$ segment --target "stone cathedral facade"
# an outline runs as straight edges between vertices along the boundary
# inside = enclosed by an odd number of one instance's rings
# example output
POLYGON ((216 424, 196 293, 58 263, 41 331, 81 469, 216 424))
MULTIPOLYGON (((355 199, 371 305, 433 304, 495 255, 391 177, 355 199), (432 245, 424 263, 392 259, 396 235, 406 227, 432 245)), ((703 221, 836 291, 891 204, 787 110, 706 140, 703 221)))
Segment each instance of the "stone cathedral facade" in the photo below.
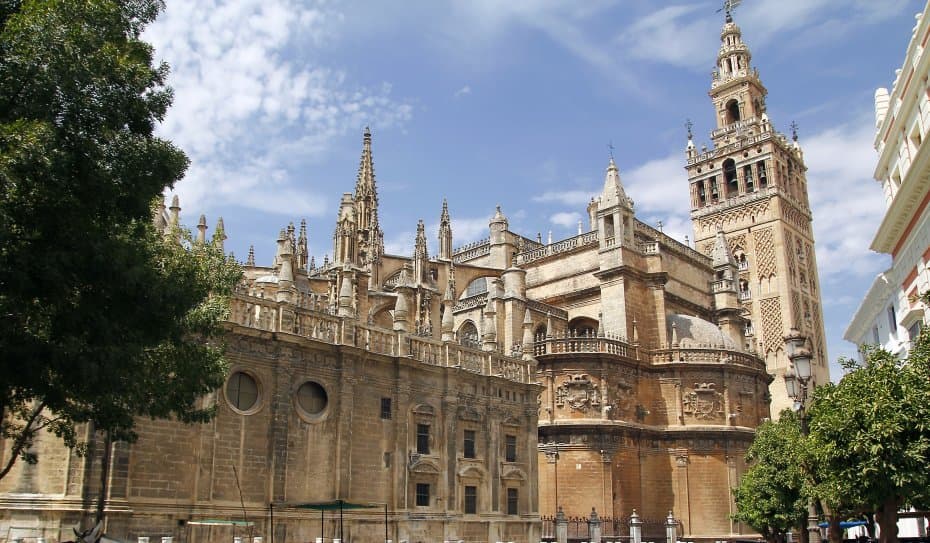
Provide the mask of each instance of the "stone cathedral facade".
MULTIPOLYGON (((88 519, 102 498, 110 535, 125 539, 170 537, 176 543, 306 541, 319 537, 361 541, 540 541, 543 515, 590 516, 627 520, 635 509, 646 522, 646 537, 663 538, 663 521, 672 514, 684 539, 708 542, 742 537, 752 531, 730 520, 733 488, 746 468, 744 458, 757 426, 781 403, 782 337, 792 325, 807 333, 822 356, 823 338, 802 156, 799 146, 775 132, 765 114, 765 92, 736 25, 728 18, 710 94, 718 120, 713 150, 697 152, 689 138, 687 153, 696 249, 640 222, 613 158, 607 163, 602 192, 587 205, 588 229, 575 237, 548 243, 512 231, 503 209, 494 211, 486 238, 454 249, 450 206, 441 203, 437 255, 430 255, 423 220, 418 223, 413 255, 385 254, 370 131, 365 132, 354 191, 343 195, 337 214, 330 262, 309 256, 306 224, 282 228, 270 266, 258 265, 250 252, 228 322, 229 377, 224 387, 203 401, 217 405, 216 420, 198 427, 141 419, 137 444, 108 444, 87 429, 91 454, 80 459, 46 435, 35 444, 39 465, 19 465, 0 484, 0 539, 56 543, 70 538, 71 528, 88 519)), ((163 228, 181 221, 176 201, 154 217, 163 228)), ((205 242, 206 221, 201 217, 199 242, 205 242)))

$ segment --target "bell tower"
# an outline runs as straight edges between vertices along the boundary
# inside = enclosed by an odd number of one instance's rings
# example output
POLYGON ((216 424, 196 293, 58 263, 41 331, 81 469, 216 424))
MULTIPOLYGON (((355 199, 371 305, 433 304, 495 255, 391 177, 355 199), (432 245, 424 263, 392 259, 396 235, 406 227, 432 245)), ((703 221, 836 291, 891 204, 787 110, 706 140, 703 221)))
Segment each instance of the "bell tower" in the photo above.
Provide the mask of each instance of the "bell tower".
POLYGON ((756 70, 751 64, 751 53, 728 9, 720 36, 721 43, 709 93, 717 126, 711 133, 711 149, 696 150, 688 122, 687 167, 691 196, 691 215, 696 249, 707 255, 712 255, 719 230, 727 242, 737 265, 737 294, 750 346, 766 360, 768 372, 776 376, 770 387, 772 415, 777 417, 782 408, 791 406, 782 377, 789 364, 784 348, 784 338, 793 326, 809 339, 809 347, 814 355, 812 380, 814 384, 828 382, 829 374, 818 277, 803 155, 795 132, 793 141, 773 129, 766 112, 766 91, 756 70))

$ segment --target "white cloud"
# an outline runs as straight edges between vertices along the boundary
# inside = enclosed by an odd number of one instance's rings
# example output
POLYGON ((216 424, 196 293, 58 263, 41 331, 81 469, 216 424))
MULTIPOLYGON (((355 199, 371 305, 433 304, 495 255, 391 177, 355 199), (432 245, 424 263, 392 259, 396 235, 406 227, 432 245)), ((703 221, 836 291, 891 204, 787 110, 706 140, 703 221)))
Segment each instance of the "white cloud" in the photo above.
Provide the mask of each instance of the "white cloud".
POLYGON ((543 203, 558 203, 571 206, 587 205, 593 197, 599 194, 595 191, 575 190, 567 190, 565 191, 548 191, 536 196, 532 197, 532 201, 543 203))
POLYGON ((577 212, 559 212, 554 214, 550 217, 550 221, 554 224, 569 228, 576 226, 578 222, 581 218, 581 214, 577 212))
POLYGON ((235 204, 265 211, 317 215, 324 213, 326 202, 306 189, 306 180, 295 178, 300 165, 324 155, 335 138, 370 123, 381 129, 405 123, 413 112, 411 106, 393 100, 389 83, 373 89, 353 88, 344 72, 314 61, 314 47, 329 39, 343 16, 322 2, 303 3, 296 0, 205 0, 196 2, 170 1, 163 15, 146 32, 145 38, 154 44, 157 58, 167 61, 173 69, 168 82, 174 89, 175 100, 158 132, 186 150, 192 162, 186 178, 175 187, 186 208, 235 204))
MULTIPOLYGON (((742 4, 733 17, 746 34, 752 36, 750 46, 764 46, 790 31, 799 31, 788 45, 804 42, 805 46, 836 39, 862 25, 872 24, 899 14, 907 5, 906 0, 890 0, 879 2, 871 0, 759 0, 742 4)), ((709 6, 705 2, 664 6, 638 19, 616 37, 617 52, 641 60, 662 62, 692 70, 703 70, 713 65, 715 48, 710 40, 715 40, 722 19, 695 16, 706 11, 709 6)))
POLYGON ((808 168, 808 191, 813 212, 818 264, 824 279, 840 279, 851 276, 870 277, 887 266, 887 257, 871 252, 868 248, 884 212, 884 201, 879 185, 871 177, 877 157, 873 148, 874 126, 870 115, 861 115, 855 121, 826 130, 801 143, 808 168))
POLYGON ((469 85, 465 85, 454 93, 454 98, 458 98, 464 95, 470 94, 472 91, 470 86, 469 85))

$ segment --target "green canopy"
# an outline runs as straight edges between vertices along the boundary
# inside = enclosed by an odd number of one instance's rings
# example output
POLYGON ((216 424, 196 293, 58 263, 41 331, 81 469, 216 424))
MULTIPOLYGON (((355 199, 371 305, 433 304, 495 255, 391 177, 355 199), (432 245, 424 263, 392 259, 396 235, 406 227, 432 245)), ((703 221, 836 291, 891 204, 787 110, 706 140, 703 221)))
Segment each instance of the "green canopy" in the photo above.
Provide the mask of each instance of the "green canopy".
POLYGON ((385 504, 359 503, 350 502, 339 499, 330 501, 289 504, 286 506, 301 509, 306 509, 322 511, 335 511, 353 509, 364 509, 383 508, 385 504))
POLYGON ((190 520, 186 522, 189 525, 223 526, 254 526, 254 523, 250 521, 234 520, 208 519, 201 519, 197 520, 190 520))

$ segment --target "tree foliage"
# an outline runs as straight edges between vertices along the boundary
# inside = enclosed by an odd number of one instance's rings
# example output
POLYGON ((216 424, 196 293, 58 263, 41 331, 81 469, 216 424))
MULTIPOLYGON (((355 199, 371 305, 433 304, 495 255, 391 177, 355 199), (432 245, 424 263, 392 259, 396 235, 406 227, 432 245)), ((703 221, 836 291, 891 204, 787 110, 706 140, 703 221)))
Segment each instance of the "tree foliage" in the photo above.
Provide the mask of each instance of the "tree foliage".
MULTIPOLYGON (((208 420, 212 411, 197 406, 197 398, 221 385, 225 368, 220 345, 214 341, 230 293, 241 272, 215 245, 194 243, 178 228, 166 237, 151 224, 152 202, 184 175, 188 162, 182 150, 153 134, 171 102, 171 90, 165 86, 168 66, 153 64, 153 50, 139 35, 163 7, 159 0, 0 0, 0 317, 0 409, 5 416, 0 431, 28 461, 31 438, 43 426, 76 445, 75 423, 91 421, 117 439, 132 440, 133 416, 174 417, 186 422, 208 420)), ((11 463, 0 469, 0 478, 9 471, 11 463)))
POLYGON ((866 351, 866 362, 861 364, 851 360, 841 361, 848 372, 837 384, 828 384, 816 389, 810 413, 811 442, 816 459, 815 469, 817 476, 816 494, 830 507, 848 510, 858 509, 877 512, 883 542, 896 541, 897 510, 903 506, 927 507, 930 487, 930 356, 930 335, 923 333, 914 343, 907 359, 902 361, 881 348, 866 351))
POLYGON ((806 474, 804 469, 807 464, 805 439, 802 434, 800 420, 797 414, 790 410, 784 410, 777 421, 768 421, 759 426, 754 441, 747 452, 746 459, 750 465, 734 492, 737 511, 733 516, 734 520, 744 522, 758 532, 768 541, 783 540, 785 534, 792 529, 802 529, 807 515, 806 474))

